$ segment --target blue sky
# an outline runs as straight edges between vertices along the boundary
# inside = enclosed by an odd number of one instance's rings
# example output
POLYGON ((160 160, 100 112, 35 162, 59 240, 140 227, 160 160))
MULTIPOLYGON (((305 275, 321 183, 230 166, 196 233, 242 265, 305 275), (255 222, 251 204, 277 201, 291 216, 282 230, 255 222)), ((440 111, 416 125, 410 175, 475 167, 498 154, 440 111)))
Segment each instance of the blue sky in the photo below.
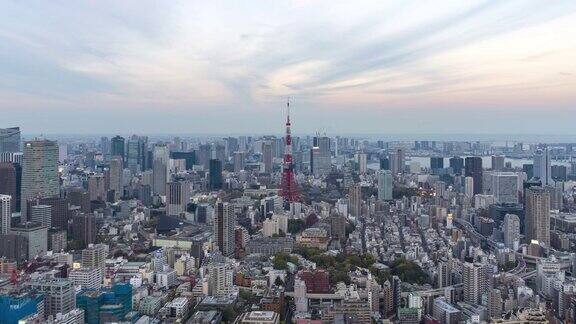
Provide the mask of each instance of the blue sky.
POLYGON ((576 114, 576 1, 321 1, 311 0, 277 1, 21 1, 4 0, 0 5, 0 127, 19 126, 27 133, 275 133, 282 131, 284 101, 287 96, 293 98, 294 132, 361 133, 522 133, 575 134, 573 124, 576 114))

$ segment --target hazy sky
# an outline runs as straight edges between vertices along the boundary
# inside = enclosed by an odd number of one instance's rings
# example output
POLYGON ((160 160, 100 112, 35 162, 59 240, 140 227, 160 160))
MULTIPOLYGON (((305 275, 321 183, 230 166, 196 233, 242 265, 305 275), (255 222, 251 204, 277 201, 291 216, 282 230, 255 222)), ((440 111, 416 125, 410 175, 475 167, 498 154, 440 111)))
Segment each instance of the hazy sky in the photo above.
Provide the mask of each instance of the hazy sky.
POLYGON ((21 126, 24 133, 278 133, 282 131, 285 96, 293 97, 294 132, 361 133, 576 133, 576 0, 461 1, 358 1, 275 0, 199 1, 48 1, 2 0, 0 4, 0 127, 21 126))

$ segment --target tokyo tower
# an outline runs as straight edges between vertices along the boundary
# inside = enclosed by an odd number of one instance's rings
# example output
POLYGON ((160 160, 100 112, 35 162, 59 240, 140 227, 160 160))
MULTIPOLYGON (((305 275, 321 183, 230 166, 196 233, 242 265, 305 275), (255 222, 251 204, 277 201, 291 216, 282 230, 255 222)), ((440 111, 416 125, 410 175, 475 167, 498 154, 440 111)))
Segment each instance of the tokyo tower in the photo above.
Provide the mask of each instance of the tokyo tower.
POLYGON ((287 115, 285 141, 285 152, 283 162, 283 166, 281 188, 280 194, 284 199, 286 203, 294 202, 299 200, 299 193, 297 185, 295 180, 294 173, 294 169, 292 153, 291 123, 290 120, 290 104, 287 100, 287 115))

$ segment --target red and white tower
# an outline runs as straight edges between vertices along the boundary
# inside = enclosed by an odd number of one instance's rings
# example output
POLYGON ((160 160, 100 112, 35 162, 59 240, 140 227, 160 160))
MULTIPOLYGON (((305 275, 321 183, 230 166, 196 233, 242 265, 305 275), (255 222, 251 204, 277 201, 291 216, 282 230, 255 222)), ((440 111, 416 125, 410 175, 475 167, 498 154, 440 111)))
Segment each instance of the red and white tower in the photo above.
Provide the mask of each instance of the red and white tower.
POLYGON ((285 151, 283 163, 283 169, 280 195, 281 195, 286 203, 297 201, 299 200, 299 193, 297 185, 295 180, 294 173, 294 169, 292 153, 291 123, 290 120, 290 108, 289 101, 287 101, 287 119, 286 123, 285 146, 285 151))

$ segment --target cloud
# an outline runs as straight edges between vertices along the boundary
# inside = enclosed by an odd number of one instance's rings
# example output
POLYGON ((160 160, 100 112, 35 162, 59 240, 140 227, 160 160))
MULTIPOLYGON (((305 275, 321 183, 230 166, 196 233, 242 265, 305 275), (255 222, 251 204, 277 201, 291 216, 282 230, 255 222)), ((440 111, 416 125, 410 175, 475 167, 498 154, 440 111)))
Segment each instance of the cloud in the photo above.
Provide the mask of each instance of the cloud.
MULTIPOLYGON (((229 129, 273 130, 278 116, 274 116, 286 96, 294 96, 298 105, 306 109, 301 128, 313 132, 319 121, 334 118, 326 112, 337 110, 349 120, 357 121, 351 128, 366 129, 364 124, 373 126, 370 114, 399 113, 408 107, 422 116, 428 116, 433 108, 471 110, 483 105, 502 108, 539 105, 566 112, 576 102, 573 57, 576 53, 576 2, 567 0, 554 2, 527 0, 495 1, 256 1, 245 2, 219 1, 173 1, 166 3, 151 1, 43 2, 4 1, 0 3, 0 101, 0 114, 20 109, 43 110, 53 128, 41 131, 60 130, 89 115, 111 130, 127 127, 124 123, 111 124, 108 115, 121 112, 150 131, 186 131, 188 127, 209 132, 215 127, 208 122, 229 118, 237 122, 229 129), (348 117, 360 109, 368 109, 361 119, 348 117), (169 114, 177 116, 166 123, 159 122, 169 114), (271 123, 253 123, 255 115, 271 123)), ((26 127, 33 129, 41 126, 30 118, 24 118, 26 127)), ((95 123, 78 129, 96 131, 103 126, 95 123)), ((408 131, 415 127, 407 119, 399 118, 408 131)), ((11 117, 10 123, 21 123, 16 117, 11 117)), ((445 115, 432 118, 440 123, 445 115)), ((432 121, 426 127, 435 127, 432 121)))

